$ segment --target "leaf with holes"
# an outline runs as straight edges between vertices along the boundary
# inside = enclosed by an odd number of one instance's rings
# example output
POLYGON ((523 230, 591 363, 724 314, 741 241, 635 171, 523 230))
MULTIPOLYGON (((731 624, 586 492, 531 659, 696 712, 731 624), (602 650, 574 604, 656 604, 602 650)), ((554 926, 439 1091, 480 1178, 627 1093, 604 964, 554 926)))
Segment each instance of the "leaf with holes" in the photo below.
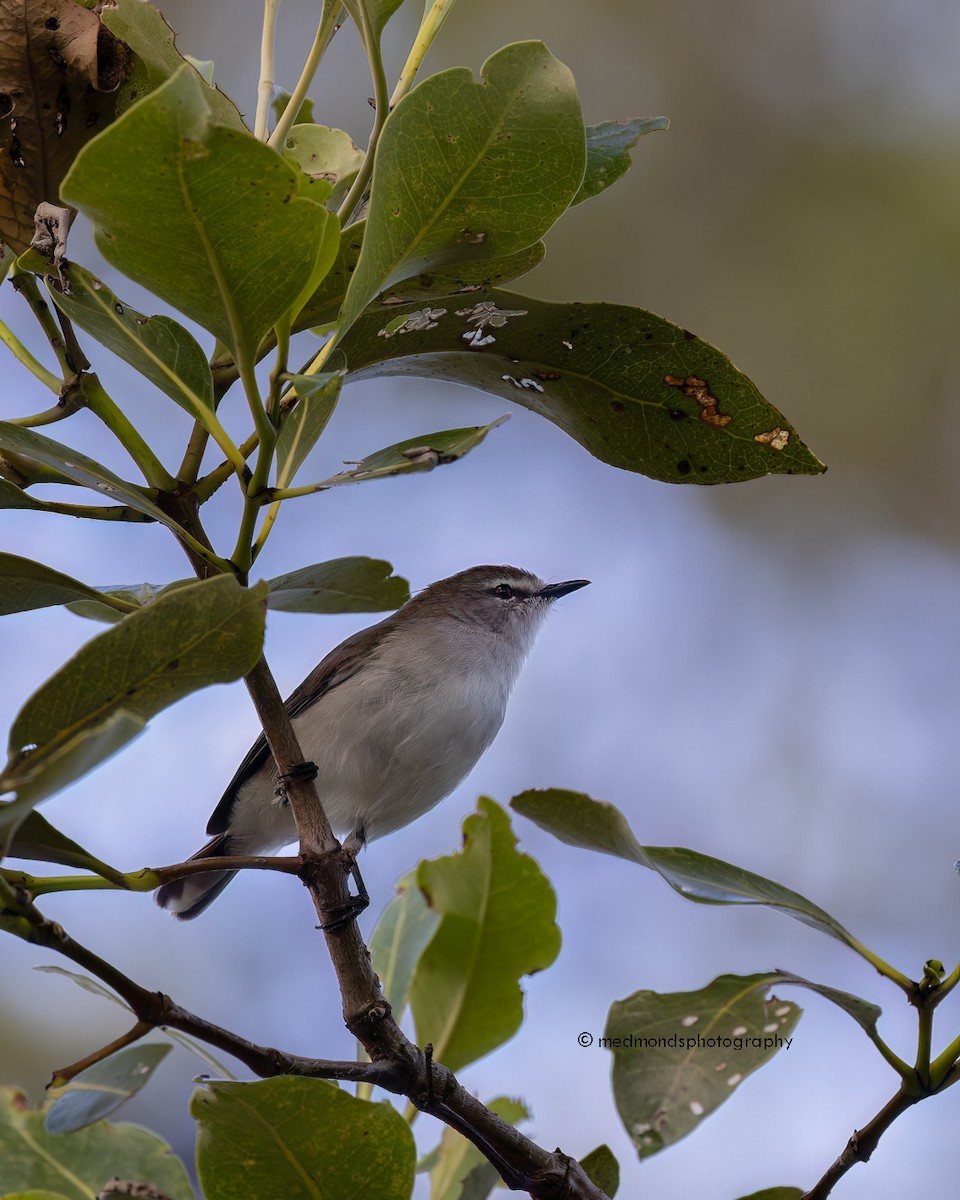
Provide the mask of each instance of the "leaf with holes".
POLYGON ((411 276, 459 262, 472 263, 517 253, 538 242, 571 202, 582 181, 585 157, 583 125, 573 75, 539 42, 521 42, 502 48, 483 64, 480 83, 463 67, 434 74, 401 99, 386 121, 377 148, 364 239, 341 313, 341 329, 348 328, 378 293, 411 276))
POLYGON ((725 1101, 747 1076, 770 1060, 777 1051, 788 1046, 802 1010, 793 1003, 765 997, 780 979, 779 973, 748 976, 723 975, 698 991, 668 994, 640 991, 610 1007, 603 1043, 614 1053, 613 1092, 619 1115, 641 1158, 647 1157, 684 1137, 725 1101))
POLYGON ((0 200, 0 242, 20 252, 27 250, 34 232, 34 215, 40 202, 56 203, 60 183, 77 152, 112 121, 117 102, 117 90, 130 67, 130 52, 101 25, 99 15, 72 0, 47 0, 42 4, 5 3, 0 8, 0 200))
POLYGON ((711 484, 745 480, 773 473, 819 474, 826 469, 797 436, 792 426, 721 352, 698 337, 645 310, 603 303, 556 304, 498 290, 434 298, 428 310, 410 304, 391 309, 389 318, 375 307, 362 315, 341 345, 355 379, 395 375, 429 377, 463 384, 506 398, 550 420, 603 462, 667 482, 711 484))
POLYGON ((313 123, 293 125, 284 143, 284 153, 293 160, 306 175, 326 181, 333 189, 327 205, 335 211, 363 162, 364 154, 344 131, 313 123))

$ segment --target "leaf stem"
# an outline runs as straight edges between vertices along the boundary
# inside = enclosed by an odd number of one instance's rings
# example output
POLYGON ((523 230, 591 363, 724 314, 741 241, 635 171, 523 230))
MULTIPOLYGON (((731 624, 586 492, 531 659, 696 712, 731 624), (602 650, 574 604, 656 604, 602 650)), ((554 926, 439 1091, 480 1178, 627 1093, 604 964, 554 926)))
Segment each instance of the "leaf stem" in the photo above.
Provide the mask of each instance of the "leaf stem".
POLYGON ((364 194, 372 174, 376 149, 382 129, 390 111, 387 83, 378 39, 374 36, 365 4, 359 4, 361 21, 359 31, 366 51, 374 89, 375 120, 369 137, 366 154, 355 179, 337 212, 342 227, 346 225, 364 194))
POLYGON ((321 16, 313 43, 298 81, 272 133, 267 140, 267 144, 282 153, 284 142, 298 114, 327 47, 339 27, 338 18, 342 0, 324 0, 321 16))
MULTIPOLYGON (((224 461, 217 467, 213 469, 194 486, 193 491, 199 503, 203 503, 213 495, 234 472, 233 464, 228 461, 224 461)), ((252 434, 239 448, 241 454, 245 460, 256 450, 259 444, 259 438, 257 434, 252 434)), ((245 483, 251 474, 250 468, 246 464, 242 478, 245 483)))
POLYGON ((68 388, 57 404, 46 410, 29 416, 11 418, 8 423, 14 425, 30 428, 35 428, 55 423, 72 415, 84 406, 78 400, 78 388, 68 388))
POLYGON ((852 936, 848 936, 845 941, 852 949, 867 961, 882 975, 894 983, 909 996, 913 996, 916 991, 916 984, 869 949, 852 936))
POLYGON ((916 1076, 924 1090, 930 1089, 931 1079, 931 1060, 933 1009, 927 1005, 922 1005, 918 1010, 918 1043, 915 1067, 916 1076))
MULTIPOLYGON (((79 368, 69 361, 69 357, 62 333, 47 302, 42 296, 36 277, 33 273, 14 268, 11 274, 11 283, 15 291, 24 297, 31 309, 51 347, 60 366, 63 380, 78 373, 79 368)), ((55 386, 58 391, 62 381, 55 386)))
POLYGON ((424 14, 414 42, 390 100, 390 110, 394 107, 412 87, 417 72, 426 54, 439 32, 445 20, 452 8, 455 0, 434 0, 433 4, 424 14))
POLYGON ((264 15, 262 31, 257 105, 254 129, 254 136, 261 141, 266 140, 268 118, 275 87, 275 77, 274 48, 276 32, 276 26, 280 0, 264 0, 264 15))
POLYGON ((238 571, 244 573, 250 569, 255 557, 254 537, 256 522, 262 503, 259 496, 267 488, 277 436, 277 430, 270 418, 261 399, 252 361, 247 354, 239 356, 238 369, 251 412, 254 418, 259 444, 257 462, 252 474, 246 483, 244 503, 235 547, 231 559, 238 571))
POLYGON ((28 370, 47 388, 55 394, 59 393, 62 381, 59 377, 45 367, 23 344, 6 324, 0 322, 0 340, 28 370))
POLYGON ((79 385, 85 405, 102 421, 124 447, 141 471, 148 485, 160 491, 173 491, 176 487, 176 482, 166 470, 142 436, 104 389, 96 374, 85 374, 80 377, 79 385))

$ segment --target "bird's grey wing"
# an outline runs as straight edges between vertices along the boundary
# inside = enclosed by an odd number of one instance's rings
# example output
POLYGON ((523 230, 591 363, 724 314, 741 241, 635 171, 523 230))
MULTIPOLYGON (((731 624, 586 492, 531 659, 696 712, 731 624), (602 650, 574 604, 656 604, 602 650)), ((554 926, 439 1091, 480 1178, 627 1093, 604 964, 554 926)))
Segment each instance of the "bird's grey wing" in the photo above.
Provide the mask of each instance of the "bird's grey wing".
MULTIPOLYGON (((347 638, 333 650, 310 672, 285 701, 285 707, 290 717, 295 717, 334 688, 356 674, 365 658, 379 643, 387 633, 386 622, 380 622, 347 638)), ((207 835, 217 835, 228 831, 234 802, 241 785, 270 760, 271 754, 265 736, 261 733, 243 759, 212 814, 206 828, 207 835)))

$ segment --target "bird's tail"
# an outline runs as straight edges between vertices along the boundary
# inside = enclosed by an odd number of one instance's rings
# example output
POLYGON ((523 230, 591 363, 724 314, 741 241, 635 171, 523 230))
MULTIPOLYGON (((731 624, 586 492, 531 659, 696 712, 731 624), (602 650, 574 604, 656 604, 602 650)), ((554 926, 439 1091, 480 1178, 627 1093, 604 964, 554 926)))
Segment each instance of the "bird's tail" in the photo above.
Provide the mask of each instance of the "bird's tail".
MULTIPOLYGON (((204 911, 217 897, 235 875, 235 871, 221 870, 195 874, 160 886, 155 893, 155 900, 158 905, 170 911, 177 918, 183 920, 192 919, 204 911)), ((187 860, 231 855, 230 840, 228 833, 220 833, 187 860)))

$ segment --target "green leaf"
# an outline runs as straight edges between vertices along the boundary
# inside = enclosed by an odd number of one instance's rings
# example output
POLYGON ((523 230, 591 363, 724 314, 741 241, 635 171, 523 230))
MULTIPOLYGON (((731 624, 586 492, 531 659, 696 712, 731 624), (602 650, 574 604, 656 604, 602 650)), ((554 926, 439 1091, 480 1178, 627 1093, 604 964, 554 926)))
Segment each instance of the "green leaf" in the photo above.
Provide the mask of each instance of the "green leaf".
POLYGON ((475 263, 456 263, 417 275, 401 281, 383 293, 374 303, 385 311, 385 319, 390 318, 389 308, 400 304, 430 300, 439 297, 448 298, 452 295, 462 296, 500 286, 530 272, 542 261, 545 251, 544 242, 536 242, 531 246, 512 254, 475 263))
MULTIPOLYGON (((295 375, 289 380, 300 399, 293 410, 284 417, 276 448, 277 462, 277 486, 284 487, 290 484, 325 429, 336 407, 346 372, 345 360, 343 366, 314 376, 295 375)), ((337 351, 332 357, 343 359, 337 351)))
MULTIPOLYGON (((501 1179, 497 1171, 474 1145, 453 1128, 445 1126, 434 1164, 431 1168, 430 1200, 486 1200, 501 1179)), ((498 1097, 487 1104, 488 1108, 510 1124, 515 1126, 530 1116, 523 1102, 506 1097, 498 1097)))
POLYGON ((353 469, 339 473, 316 485, 318 490, 339 485, 426 471, 454 462, 478 446, 490 431, 503 423, 507 418, 503 416, 484 426, 464 428, 437 432, 408 439, 377 452, 359 461, 353 469))
POLYGON ((210 90, 187 64, 147 97, 129 110, 78 156, 63 183, 63 196, 93 222, 97 245, 110 263, 213 333, 241 361, 251 361, 260 339, 309 295, 335 258, 339 237, 339 222, 324 206, 329 186, 311 182, 289 162, 245 131, 218 123, 208 101, 210 90), (103 178, 111 178, 111 188, 103 189, 103 178))
POLYGON ((641 990, 611 1006, 602 1043, 614 1053, 613 1088, 617 1110, 642 1160, 681 1139, 728 1098, 743 1079, 768 1061, 781 1048, 788 1047, 802 1011, 794 1004, 765 996, 779 978, 779 973, 748 976, 722 975, 698 991, 667 994, 641 990))
POLYGON ((756 1192, 741 1198, 741 1200, 802 1200, 806 1193, 804 1189, 792 1187, 773 1187, 756 1192))
POLYGON ((723 861, 683 848, 640 846, 623 816, 612 804, 594 800, 586 795, 561 789, 527 790, 511 800, 511 807, 566 843, 627 859, 658 872, 673 888, 687 899, 707 904, 755 904, 768 906, 856 948, 860 945, 845 928, 824 910, 799 894, 773 881, 723 861))
POLYGON ((39 812, 30 812, 16 830, 7 852, 10 856, 34 861, 49 862, 89 870, 122 886, 124 877, 121 872, 98 859, 51 824, 39 812))
POLYGON ((0 832, 11 833, 18 828, 25 816, 37 803, 61 790, 111 757, 142 732, 146 726, 146 720, 122 708, 117 708, 96 724, 67 732, 47 749, 40 761, 34 761, 32 750, 25 765, 26 754, 12 756, 0 778, 0 792, 17 791, 17 800, 0 805, 0 832))
POLYGON ((378 921, 369 944, 373 968, 380 980, 382 989, 393 1011, 395 1018, 399 1021, 407 1006, 411 982, 422 952, 430 941, 440 922, 440 916, 428 906, 423 894, 416 885, 414 872, 409 872, 396 885, 397 894, 387 906, 378 921))
POLYGON ((812 991, 831 1001, 854 1019, 875 1043, 879 1038, 877 1023, 882 1014, 882 1008, 855 995, 799 977, 789 972, 779 971, 774 982, 802 987, 812 991))
POLYGON ((80 452, 32 430, 0 420, 0 452, 8 451, 21 455, 55 471, 55 482, 71 482, 95 491, 101 495, 128 506, 175 530, 180 530, 179 525, 169 517, 138 487, 120 478, 107 468, 80 452))
POLYGON ((602 1144, 580 1159, 580 1164, 592 1182, 606 1194, 609 1200, 613 1200, 619 1188, 620 1176, 620 1170, 618 1161, 613 1153, 606 1144, 602 1144))
POLYGON ((344 6, 361 32, 363 25, 360 13, 364 11, 374 37, 378 42, 383 29, 392 15, 402 4, 404 0, 343 0, 344 6))
POLYGON ((364 154, 344 131, 312 123, 293 125, 284 144, 284 153, 293 160, 304 174, 328 182, 332 189, 329 206, 335 209, 363 163, 364 154))
MULTIPOLYGON (((108 586, 99 589, 100 594, 114 597, 142 607, 152 603, 167 590, 180 586, 187 586, 193 583, 195 579, 179 580, 167 585, 156 585, 145 582, 139 584, 108 586)), ((98 601, 79 600, 66 605, 69 611, 76 615, 110 624, 115 624, 127 615, 98 601)))
POLYGON ((629 152, 644 134, 669 128, 669 120, 665 117, 635 119, 628 121, 610 121, 586 128, 586 168, 582 184, 571 206, 589 199, 607 189, 629 170, 632 162, 629 152))
POLYGON ((267 607, 283 611, 323 613, 376 612, 398 608, 410 598, 409 585, 405 579, 394 575, 392 565, 385 561, 356 556, 349 556, 302 568, 271 580, 267 607))
POLYGON ((418 960, 409 995, 419 1045, 432 1042, 436 1059, 455 1072, 508 1040, 520 1026, 524 1012, 519 978, 550 966, 560 950, 560 932, 555 922, 556 899, 551 885, 532 858, 518 852, 507 814, 489 798, 480 798, 478 811, 467 818, 463 827, 463 848, 458 854, 419 863, 417 881, 430 907, 442 918, 434 936, 418 960))
POLYGON ((5 1192, 48 1192, 92 1200, 111 1178, 146 1180, 173 1200, 195 1200, 183 1164, 173 1156, 168 1145, 153 1134, 131 1125, 113 1126, 103 1120, 66 1138, 45 1131, 43 1110, 30 1109, 25 1095, 14 1087, 2 1087, 0 1091, 0 1189, 5 1192))
POLYGON ((354 379, 392 375, 415 375, 460 383, 504 397, 552 421, 603 462, 667 482, 717 483, 744 480, 772 473, 820 474, 825 468, 798 438, 792 426, 721 352, 694 335, 644 310, 612 304, 555 304, 497 290, 434 299, 428 311, 408 305, 392 309, 389 323, 375 308, 362 315, 342 345, 354 379))
POLYGON ((53 277, 47 277, 48 289, 56 306, 76 324, 125 361, 192 416, 205 422, 213 415, 213 380, 204 350, 185 328, 167 316, 145 316, 119 300, 111 290, 88 271, 73 262, 64 271, 71 291, 64 292, 53 277))
MULTIPOLYGON (((128 77, 118 91, 117 109, 119 113, 163 84, 188 61, 175 47, 175 34, 158 9, 142 0, 117 0, 103 9, 100 15, 102 23, 134 50, 135 59, 128 77)), ((243 129, 244 125, 236 106, 218 89, 208 86, 206 98, 217 123, 243 129)))
MULTIPOLYGON (((75 779, 107 755, 90 752, 89 745, 105 734, 104 752, 118 748, 110 724, 119 716, 139 727, 164 708, 201 687, 236 679, 252 668, 261 653, 265 617, 266 583, 243 589, 228 575, 175 589, 88 642, 23 705, 12 726, 9 739, 9 759, 0 786, 29 795, 31 802, 51 793, 46 774, 56 766, 58 787, 64 784, 61 755, 81 738, 87 738, 88 749, 68 774, 75 779)), ((124 725, 124 741, 134 734, 124 725)))
POLYGON ((198 1122, 197 1157, 199 1177, 207 1200, 236 1200, 240 1196, 281 1197, 285 1200, 355 1200, 366 1195, 381 1200, 409 1200, 414 1181, 415 1149, 412 1133, 403 1118, 388 1102, 374 1103, 356 1098, 325 1080, 287 1076, 246 1083, 213 1081, 197 1089, 191 1101, 191 1113, 198 1122))
POLYGON ((60 1135, 74 1132, 108 1116, 135 1094, 148 1082, 156 1068, 172 1049, 169 1043, 140 1043, 121 1050, 81 1072, 66 1084, 53 1092, 54 1103, 45 1115, 44 1127, 48 1133, 60 1135))
POLYGON ((1 1200, 70 1200, 61 1192, 54 1193, 47 1190, 40 1190, 32 1189, 26 1192, 6 1193, 1 1200))
POLYGON ((64 604, 77 599, 95 600, 100 604, 102 594, 95 589, 40 563, 14 555, 0 552, 0 616, 8 614, 64 604))
POLYGON ((582 181, 585 157, 583 124, 572 74, 539 42, 521 42, 503 48, 484 63, 479 84, 466 68, 454 68, 429 77, 401 100, 386 121, 378 144, 362 249, 344 301, 341 329, 349 327, 377 294, 403 279, 456 262, 471 262, 513 254, 536 243, 569 205, 582 181))
POLYGON ((43 502, 35 499, 13 482, 0 478, 0 508, 35 510, 40 511, 44 510, 45 506, 43 502))
MULTIPOLYGON (((519 251, 474 262, 458 262, 414 275, 393 285, 374 302, 386 310, 397 304, 460 293, 469 293, 503 285, 527 273, 537 266, 544 256, 544 245, 539 241, 519 251)), ((301 312, 295 323, 297 330, 326 325, 334 321, 342 304, 349 281, 356 268, 366 229, 366 220, 358 220, 343 230, 337 259, 301 312)))

